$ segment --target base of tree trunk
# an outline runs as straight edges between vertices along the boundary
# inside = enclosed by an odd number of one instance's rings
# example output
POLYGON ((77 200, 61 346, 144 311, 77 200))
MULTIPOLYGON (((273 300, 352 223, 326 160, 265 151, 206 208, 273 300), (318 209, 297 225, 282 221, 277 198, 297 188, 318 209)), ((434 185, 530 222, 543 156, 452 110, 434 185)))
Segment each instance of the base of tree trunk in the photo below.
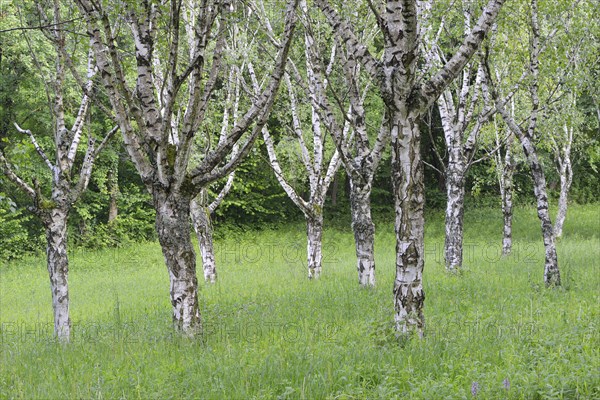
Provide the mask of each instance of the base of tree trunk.
POLYGON ((68 212, 61 209, 54 209, 49 211, 48 217, 44 219, 47 242, 47 268, 48 268, 52 298, 54 322, 54 333, 56 338, 62 342, 68 342, 70 338, 71 325, 69 305, 68 270, 69 270, 67 248, 67 220, 68 212))
POLYGON ((317 279, 320 277, 322 270, 322 245, 323 223, 323 217, 321 215, 316 217, 307 219, 307 250, 308 272, 308 279, 317 279))
POLYGON ((169 274, 170 282, 170 296, 172 307, 174 328, 189 336, 194 336, 201 332, 202 327, 198 301, 198 285, 196 273, 196 256, 193 248, 189 231, 190 199, 183 196, 173 196, 177 201, 172 200, 168 195, 161 193, 154 193, 156 214, 156 226, 159 240, 169 274))

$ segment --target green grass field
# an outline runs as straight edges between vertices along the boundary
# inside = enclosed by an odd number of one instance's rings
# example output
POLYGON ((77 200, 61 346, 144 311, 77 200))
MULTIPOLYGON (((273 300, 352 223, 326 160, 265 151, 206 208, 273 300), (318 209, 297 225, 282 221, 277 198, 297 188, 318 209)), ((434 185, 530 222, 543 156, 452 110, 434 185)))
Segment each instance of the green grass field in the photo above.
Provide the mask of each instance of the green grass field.
POLYGON ((197 341, 179 337, 171 330, 168 278, 159 246, 154 243, 125 248, 92 252, 75 251, 71 258, 70 284, 73 339, 67 347, 52 342, 51 303, 44 258, 36 258, 0 267, 0 311, 1 333, 0 398, 90 398, 165 399, 169 398, 284 399, 444 398, 519 399, 600 399, 600 211, 598 206, 571 206, 562 239, 557 243, 564 287, 550 291, 543 287, 543 249, 539 225, 533 207, 515 212, 514 255, 501 260, 501 216, 498 210, 480 209, 466 214, 465 269, 459 277, 443 272, 443 214, 429 214, 426 232, 426 338, 397 343, 391 328, 394 269, 394 237, 392 224, 378 224, 376 240, 377 288, 370 291, 358 288, 352 234, 348 231, 326 230, 324 273, 320 281, 306 280, 304 227, 300 224, 280 230, 239 234, 216 243, 219 283, 213 286, 202 284, 200 296, 205 333, 197 341))

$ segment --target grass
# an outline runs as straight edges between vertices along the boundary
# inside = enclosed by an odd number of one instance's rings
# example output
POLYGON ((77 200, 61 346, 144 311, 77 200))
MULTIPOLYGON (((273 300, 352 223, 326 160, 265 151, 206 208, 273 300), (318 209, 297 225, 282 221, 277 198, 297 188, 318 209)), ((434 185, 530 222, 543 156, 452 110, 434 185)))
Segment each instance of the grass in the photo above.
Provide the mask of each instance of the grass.
POLYGON ((0 398, 117 398, 138 399, 195 398, 338 399, 389 398, 442 399, 478 398, 487 399, 600 399, 600 241, 600 214, 597 206, 571 206, 563 236, 558 245, 564 288, 547 291, 543 286, 543 249, 535 209, 518 209, 515 216, 515 251, 510 258, 500 259, 501 219, 498 211, 490 209, 473 210, 466 214, 465 269, 459 277, 443 272, 443 215, 429 215, 426 231, 427 264, 425 273, 427 336, 398 344, 391 329, 394 268, 394 238, 392 224, 378 224, 376 237, 377 289, 359 290, 355 271, 352 234, 348 231, 327 230, 324 239, 325 261, 323 279, 313 282, 306 280, 304 227, 299 225, 280 230, 243 233, 217 242, 218 285, 203 285, 200 296, 205 331, 197 341, 179 337, 171 331, 167 276, 158 244, 142 244, 135 247, 72 254, 70 281, 73 342, 65 347, 52 341, 51 305, 44 259, 34 258, 0 267, 0 398))

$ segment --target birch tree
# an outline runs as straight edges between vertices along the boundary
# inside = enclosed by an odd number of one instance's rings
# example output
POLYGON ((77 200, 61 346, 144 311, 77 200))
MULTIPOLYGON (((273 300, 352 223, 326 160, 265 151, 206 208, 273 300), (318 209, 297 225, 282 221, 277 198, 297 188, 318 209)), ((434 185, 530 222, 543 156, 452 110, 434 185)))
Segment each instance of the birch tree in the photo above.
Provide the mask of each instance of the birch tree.
POLYGON ((494 154, 495 158, 495 163, 501 199, 501 206, 503 217, 503 229, 502 256, 508 256, 512 251, 512 232, 513 212, 514 174, 516 166, 514 143, 514 136, 510 130, 506 133, 506 139, 504 140, 501 135, 495 122, 495 141, 498 151, 494 154), (501 145, 503 140, 504 146, 501 145), (504 150, 502 154, 502 146, 504 150))
MULTIPOLYGON (((539 57, 542 50, 540 26, 538 20, 538 7, 537 0, 532 0, 530 10, 530 20, 531 38, 529 52, 530 62, 527 69, 529 81, 528 88, 531 107, 525 124, 522 127, 506 109, 506 99, 501 97, 494 85, 490 93, 486 83, 484 83, 484 91, 491 94, 498 112, 512 133, 519 139, 528 162, 534 183, 534 192, 537 204, 537 213, 540 220, 545 251, 544 281, 547 287, 554 286, 560 286, 560 274, 556 249, 554 233, 549 211, 546 180, 544 172, 537 153, 537 149, 534 141, 537 135, 538 121, 540 110, 539 75, 539 57)), ((488 79, 491 83, 491 73, 487 73, 488 79)))
POLYGON ((460 73, 476 51, 499 13, 504 0, 491 0, 484 8, 478 20, 453 56, 438 71, 433 71, 428 79, 419 79, 417 65, 422 55, 422 39, 418 25, 418 5, 416 0, 390 1, 383 5, 368 2, 383 36, 383 53, 381 59, 376 59, 367 46, 360 42, 352 28, 326 0, 319 0, 315 2, 326 17, 336 36, 346 44, 377 85, 385 107, 386 119, 384 127, 392 142, 392 175, 395 207, 396 257, 396 277, 394 285, 394 302, 396 329, 401 333, 415 332, 422 336, 424 328, 423 304, 425 298, 422 281, 424 262, 424 218, 423 213, 424 199, 423 176, 421 157, 419 123, 423 115, 431 105, 460 73))
MULTIPOLYGON (((299 111, 299 106, 295 89, 290 79, 286 74, 286 81, 289 97, 292 124, 291 129, 301 153, 301 161, 308 178, 308 199, 305 200, 289 182, 279 162, 273 138, 268 128, 263 127, 263 138, 269 157, 269 161, 279 183, 287 195, 302 212, 306 220, 307 228, 307 253, 308 275, 309 279, 319 278, 322 270, 322 245, 323 223, 323 210, 327 191, 340 164, 339 152, 335 151, 328 160, 325 143, 326 133, 322 126, 318 111, 312 105, 310 113, 310 134, 306 134, 299 111), (307 146, 305 137, 312 138, 312 147, 307 146)), ((308 97, 308 92, 300 95, 308 97)), ((313 87, 308 91, 314 91, 313 87)))
MULTIPOLYGON (((464 69, 455 94, 450 89, 446 89, 437 101, 440 113, 448 160, 439 159, 444 171, 447 199, 447 203, 445 215, 445 237, 444 254, 446 270, 454 272, 460 269, 463 263, 463 244, 464 228, 463 223, 466 174, 471 165, 479 160, 474 159, 480 132, 483 125, 493 113, 491 108, 484 108, 479 105, 479 92, 483 71, 482 67, 478 67, 475 72, 473 66, 464 69)), ((434 153, 439 156, 439 151, 434 153)))
MULTIPOLYGON (((36 2, 38 14, 44 27, 42 32, 52 45, 55 66, 53 71, 42 77, 45 83, 51 112, 52 126, 49 132, 34 132, 21 126, 15 121, 14 126, 18 132, 27 136, 48 172, 50 182, 44 182, 46 174, 40 173, 32 177, 30 181, 21 176, 18 169, 8 160, 9 156, 0 150, 0 165, 5 176, 24 192, 32 201, 28 209, 39 218, 44 227, 46 239, 46 256, 51 288, 54 323, 54 334, 60 342, 69 342, 71 326, 68 278, 69 268, 67 228, 67 220, 74 203, 79 199, 88 186, 95 159, 116 131, 116 127, 101 136, 98 144, 96 136, 88 129, 90 124, 91 93, 94 88, 94 77, 97 71, 95 61, 91 53, 87 58, 87 71, 84 89, 77 108, 71 109, 67 95, 69 84, 68 64, 73 65, 74 48, 67 47, 67 40, 64 30, 63 13, 58 0, 50 2, 36 2), (40 145, 39 138, 45 136, 51 137, 52 149, 40 145), (81 159, 82 147, 84 155, 81 159)), ((34 62, 44 75, 44 62, 37 57, 32 39, 24 35, 24 39, 30 47, 34 62)))
POLYGON ((216 139, 209 134, 200 137, 208 113, 217 84, 223 78, 225 65, 224 54, 230 28, 235 21, 235 4, 228 1, 183 2, 179 0, 165 2, 146 1, 139 4, 120 3, 114 7, 90 0, 76 0, 77 4, 86 21, 102 80, 121 130, 126 149, 151 196, 156 213, 156 228, 170 278, 170 297, 175 328, 193 337, 201 328, 196 271, 196 260, 190 237, 189 222, 191 200, 208 184, 229 174, 249 152, 267 119, 283 74, 295 24, 296 1, 287 2, 281 45, 274 56, 273 69, 267 73, 267 83, 259 96, 250 100, 250 104, 233 128, 216 139), (189 165, 194 140, 202 141, 205 150, 202 160, 193 166, 189 165), (237 142, 240 150, 235 156, 230 155, 237 142), (131 38, 117 35, 126 29, 131 38), (125 26, 121 23, 120 13, 124 15, 125 26), (132 69, 132 77, 126 73, 132 69))
MULTIPOLYGON (((331 48, 329 60, 325 60, 321 56, 324 52, 323 46, 315 36, 317 22, 305 10, 305 50, 309 95, 313 107, 325 127, 332 137, 349 179, 352 222, 357 260, 358 284, 364 287, 375 286, 374 240, 375 226, 371 214, 371 195, 374 176, 389 138, 383 127, 373 135, 368 128, 367 111, 364 106, 366 96, 370 94, 371 84, 364 76, 362 67, 355 55, 353 48, 348 46, 341 37, 334 35, 335 43, 331 48), (339 75, 340 87, 333 87, 332 76, 334 61, 341 64, 339 75)), ((365 21, 366 28, 360 36, 363 41, 370 43, 376 31, 368 28, 369 22, 365 21)), ((360 20, 354 12, 355 20, 360 20)))
MULTIPOLYGON (((304 28, 305 58, 304 65, 297 65, 293 59, 288 60, 288 73, 284 77, 289 103, 289 129, 299 151, 302 171, 306 174, 308 181, 308 190, 298 191, 291 183, 289 177, 282 167, 278 157, 274 138, 267 126, 263 127, 262 134, 271 167, 279 184, 290 199, 303 213, 307 226, 307 257, 308 279, 318 279, 322 271, 323 210, 327 191, 340 165, 340 157, 337 150, 328 156, 326 142, 326 130, 323 126, 319 112, 315 105, 309 103, 309 123, 303 119, 303 105, 298 99, 314 97, 316 92, 322 88, 315 86, 313 65, 310 61, 310 49, 314 41, 307 4, 302 0, 299 6, 302 12, 302 23, 304 28), (301 192, 307 192, 307 199, 303 198, 301 192), (307 78, 302 77, 302 72, 306 73, 307 78)), ((254 3, 252 8, 262 16, 264 27, 274 41, 273 30, 265 9, 254 3)), ((252 64, 249 62, 248 69, 254 90, 258 93, 260 86, 252 64)), ((331 69, 335 60, 335 45, 329 59, 327 69, 331 69)), ((346 128, 344 136, 349 136, 346 128)))
MULTIPOLYGON (((456 85, 449 86, 437 100, 446 145, 447 161, 443 160, 437 150, 434 153, 443 169, 444 181, 446 186, 447 202, 445 217, 445 233, 444 256, 447 271, 454 272, 462 268, 463 258, 463 246, 464 228, 463 223, 464 211, 465 181, 467 172, 472 164, 479 161, 474 159, 476 152, 479 137, 482 127, 493 114, 494 108, 484 104, 480 95, 483 66, 475 60, 465 67, 457 80, 456 85)), ((444 52, 437 43, 441 31, 445 29, 446 20, 444 15, 434 38, 432 27, 422 28, 427 50, 424 55, 427 61, 426 66, 434 65, 439 67, 444 64, 444 52)), ((465 35, 470 34, 472 22, 471 17, 472 12, 467 4, 462 4, 463 18, 463 31, 465 35)), ((421 14, 424 16, 431 11, 431 4, 423 2, 421 14)))

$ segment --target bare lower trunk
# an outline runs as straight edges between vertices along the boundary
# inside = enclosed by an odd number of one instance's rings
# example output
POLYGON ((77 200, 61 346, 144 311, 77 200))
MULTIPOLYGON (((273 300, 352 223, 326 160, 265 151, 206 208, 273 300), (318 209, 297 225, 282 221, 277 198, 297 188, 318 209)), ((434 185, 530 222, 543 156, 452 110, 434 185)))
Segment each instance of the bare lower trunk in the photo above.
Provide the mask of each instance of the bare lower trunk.
POLYGON ((445 221, 445 263, 447 271, 454 272, 462 267, 463 257, 463 227, 465 184, 465 164, 460 149, 449 149, 450 158, 448 167, 446 171, 446 181, 447 203, 445 221))
POLYGON ((512 190, 505 193, 502 199, 502 208, 504 225, 503 226, 503 234, 502 255, 506 256, 510 254, 512 250, 512 229, 513 211, 512 194, 512 190))
POLYGON ((374 239, 375 227, 371 215, 371 184, 363 186, 357 185, 352 179, 350 182, 350 196, 352 220, 352 227, 354 235, 357 260, 357 267, 359 284, 364 287, 375 285, 374 239))
POLYGON ((199 247, 203 261, 204 278, 206 282, 215 283, 217 278, 216 264, 215 259, 213 241, 213 228, 211 223, 209 210, 201 205, 196 200, 192 200, 191 205, 191 215, 193 226, 197 236, 199 247))
POLYGON ((424 200, 423 177, 420 150, 420 135, 417 118, 410 116, 406 118, 397 113, 393 115, 392 138, 392 180, 394 193, 396 248, 396 275, 394 287, 395 317, 396 328, 398 332, 405 334, 416 331, 422 337, 424 329, 424 318, 423 309, 425 297, 422 281, 422 277, 424 265, 424 200))
POLYGON ((201 329, 201 321, 198 302, 196 267, 196 257, 192 245, 189 227, 190 205, 190 197, 175 193, 170 195, 160 192, 153 192, 156 212, 156 229, 169 274, 170 282, 170 294, 173 316, 173 322, 176 329, 190 336, 196 335, 201 329))
POLYGON ((48 217, 44 222, 46 232, 47 244, 47 266, 49 274, 54 317, 54 332, 56 337, 61 341, 68 342, 70 338, 70 334, 71 324, 69 312, 68 271, 67 238, 67 211, 62 209, 53 209, 48 212, 48 217))
POLYGON ((109 187, 109 193, 110 197, 108 217, 108 221, 109 223, 116 219, 118 215, 118 208, 117 199, 119 188, 118 190, 118 185, 112 171, 109 171, 107 178, 109 187))
POLYGON ((567 156, 562 162, 560 173, 560 193, 558 203, 558 210, 554 228, 554 234, 557 238, 562 236, 563 225, 566 218, 568 203, 568 194, 572 181, 572 171, 569 156, 567 156))
POLYGON ((318 279, 322 271, 322 244, 323 222, 323 217, 322 213, 317 212, 314 215, 307 218, 307 249, 308 271, 308 275, 309 279, 318 279))
POLYGON ((108 220, 109 223, 116 219, 118 215, 118 209, 116 196, 112 195, 110 197, 108 220))
POLYGON ((546 287, 555 286, 560 286, 561 282, 554 236, 553 228, 549 212, 545 175, 540 164, 534 147, 529 137, 521 134, 520 138, 525 154, 529 162, 534 184, 534 192, 537 203, 537 213, 540 220, 545 250, 545 259, 544 280, 546 287))
POLYGON ((506 151, 504 164, 501 169, 500 184, 502 203, 502 208, 504 224, 503 227, 503 240, 502 255, 506 256, 510 254, 512 250, 512 231, 513 209, 513 178, 515 167, 515 162, 513 154, 513 144, 514 136, 510 135, 506 144, 506 151))

